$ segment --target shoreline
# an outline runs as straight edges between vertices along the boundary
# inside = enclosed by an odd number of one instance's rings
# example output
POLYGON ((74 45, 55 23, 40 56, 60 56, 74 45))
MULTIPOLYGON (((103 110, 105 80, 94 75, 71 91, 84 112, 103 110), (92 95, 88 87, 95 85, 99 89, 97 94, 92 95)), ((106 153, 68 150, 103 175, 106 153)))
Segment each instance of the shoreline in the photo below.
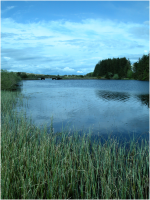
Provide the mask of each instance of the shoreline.
MULTIPOLYGON (((129 79, 126 78, 122 79, 113 79, 99 78, 101 79, 97 78, 63 78, 59 80, 129 80, 142 81, 150 81, 148 80, 143 80, 129 79)), ((35 78, 37 79, 33 78, 34 79, 30 78, 28 79, 21 79, 24 80, 42 80, 39 78, 35 78)), ((44 78, 47 79, 53 79, 51 78, 44 78)))

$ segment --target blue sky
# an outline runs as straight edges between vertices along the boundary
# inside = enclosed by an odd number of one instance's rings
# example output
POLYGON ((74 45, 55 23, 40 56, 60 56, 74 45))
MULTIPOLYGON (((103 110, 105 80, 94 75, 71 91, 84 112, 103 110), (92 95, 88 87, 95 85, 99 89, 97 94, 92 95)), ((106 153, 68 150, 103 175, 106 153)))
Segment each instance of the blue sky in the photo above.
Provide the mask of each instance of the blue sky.
POLYGON ((39 74, 67 75, 71 74, 86 74, 93 71, 97 63, 101 60, 109 58, 118 58, 125 57, 131 61, 131 63, 137 62, 143 55, 149 53, 149 1, 63 1, 1 1, 1 68, 9 71, 34 73, 39 74))

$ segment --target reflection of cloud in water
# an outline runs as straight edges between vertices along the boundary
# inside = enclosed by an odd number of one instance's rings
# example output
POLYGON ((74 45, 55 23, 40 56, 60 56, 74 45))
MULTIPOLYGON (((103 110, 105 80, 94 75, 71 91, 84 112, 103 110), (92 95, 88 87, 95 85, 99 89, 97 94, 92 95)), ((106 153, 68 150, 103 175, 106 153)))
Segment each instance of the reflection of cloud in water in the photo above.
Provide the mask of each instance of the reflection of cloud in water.
POLYGON ((97 92, 96 90, 96 95, 106 101, 112 101, 110 100, 120 101, 124 101, 124 102, 128 100, 129 100, 130 96, 130 94, 126 92, 115 92, 103 90, 98 90, 97 92))

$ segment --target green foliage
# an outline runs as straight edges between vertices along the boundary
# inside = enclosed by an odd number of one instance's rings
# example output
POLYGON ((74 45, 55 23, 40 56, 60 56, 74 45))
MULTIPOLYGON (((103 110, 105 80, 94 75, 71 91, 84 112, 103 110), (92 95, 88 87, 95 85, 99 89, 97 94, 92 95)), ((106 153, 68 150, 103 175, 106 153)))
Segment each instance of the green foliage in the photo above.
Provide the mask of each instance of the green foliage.
POLYGON ((101 77, 99 76, 96 78, 101 79, 101 77))
POLYGON ((133 73, 132 70, 128 69, 127 74, 127 78, 132 78, 133 73))
POLYGON ((147 69, 145 69, 143 73, 142 81, 143 80, 149 80, 149 73, 147 69))
POLYGON ((9 72, 6 70, 1 70, 1 90, 15 90, 16 88, 17 83, 22 79, 14 72, 9 72))
POLYGON ((29 74, 28 76, 27 74, 27 78, 35 78, 37 77, 33 74, 29 74))
POLYGON ((92 77, 93 76, 93 72, 89 72, 91 73, 88 73, 84 76, 92 77))
POLYGON ((28 75, 24 72, 18 72, 17 74, 23 79, 28 78, 28 75))
MULTIPOLYGON (((32 74, 28 74, 24 72, 17 72, 17 75, 21 77, 21 79, 30 80, 36 80, 42 77, 41 76, 40 74, 38 75, 37 75, 30 73, 32 74)), ((47 77, 49 76, 48 74, 47 77)), ((44 77, 44 76, 43 75, 43 77, 44 77)))
POLYGON ((105 76, 106 79, 110 79, 110 75, 109 77, 108 71, 105 76))
POLYGON ((123 58, 119 58, 107 59, 103 60, 96 64, 93 74, 93 76, 102 76, 102 78, 105 74, 106 76, 106 78, 109 79, 113 77, 113 74, 118 74, 119 77, 125 77, 127 73, 128 69, 131 69, 131 64, 129 60, 128 61, 125 57, 123 58))
POLYGON ((147 55, 143 55, 142 58, 139 58, 139 61, 134 63, 133 66, 133 77, 134 79, 143 80, 149 80, 149 54, 147 55))
POLYGON ((109 77, 111 78, 113 75, 113 73, 112 72, 108 72, 109 77))
POLYGON ((111 79, 113 75, 112 72, 107 72, 105 76, 106 79, 111 79))
POLYGON ((114 74, 113 79, 117 79, 115 80, 119 79, 119 78, 118 74, 114 74))
POLYGON ((133 66, 133 72, 131 69, 131 64, 128 58, 128 61, 125 57, 121 58, 106 59, 98 62, 95 67, 93 74, 93 76, 100 77, 104 77, 104 74, 107 79, 113 78, 112 77, 113 75, 118 74, 118 77, 121 78, 128 77, 129 79, 148 80, 149 80, 149 54, 147 55, 142 55, 144 56, 140 59, 139 57, 139 62, 135 62, 133 66), (111 72, 112 74, 109 73, 111 72))
POLYGON ((21 77, 21 72, 17 72, 16 74, 21 77))

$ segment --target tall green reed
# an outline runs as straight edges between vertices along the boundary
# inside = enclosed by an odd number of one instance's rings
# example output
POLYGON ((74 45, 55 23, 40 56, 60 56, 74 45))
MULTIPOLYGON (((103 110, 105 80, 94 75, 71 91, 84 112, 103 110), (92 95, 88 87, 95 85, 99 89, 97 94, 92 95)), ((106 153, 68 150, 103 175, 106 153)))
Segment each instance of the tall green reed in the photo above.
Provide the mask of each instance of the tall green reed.
POLYGON ((14 108, 18 101, 21 102, 21 100, 16 92, 11 92, 1 91, 2 113, 1 149, 1 161, 2 165, 1 172, 1 195, 2 199, 13 199, 17 198, 30 199, 56 199, 54 198, 63 199, 65 198, 80 199, 109 199, 114 198, 131 199, 135 198, 140 199, 149 198, 149 154, 148 141, 142 139, 142 144, 140 147, 133 138, 130 143, 130 147, 126 150, 125 145, 120 145, 117 139, 109 138, 103 145, 100 140, 96 142, 91 142, 91 136, 79 135, 76 131, 73 135, 66 131, 54 134, 52 130, 48 135, 46 126, 42 129, 37 128, 32 122, 32 121, 25 118, 24 112, 17 113, 14 108))
POLYGON ((6 70, 1 70, 1 89, 4 90, 16 90, 17 87, 16 87, 19 81, 21 81, 21 78, 18 76, 17 75, 15 72, 9 72, 6 70))

